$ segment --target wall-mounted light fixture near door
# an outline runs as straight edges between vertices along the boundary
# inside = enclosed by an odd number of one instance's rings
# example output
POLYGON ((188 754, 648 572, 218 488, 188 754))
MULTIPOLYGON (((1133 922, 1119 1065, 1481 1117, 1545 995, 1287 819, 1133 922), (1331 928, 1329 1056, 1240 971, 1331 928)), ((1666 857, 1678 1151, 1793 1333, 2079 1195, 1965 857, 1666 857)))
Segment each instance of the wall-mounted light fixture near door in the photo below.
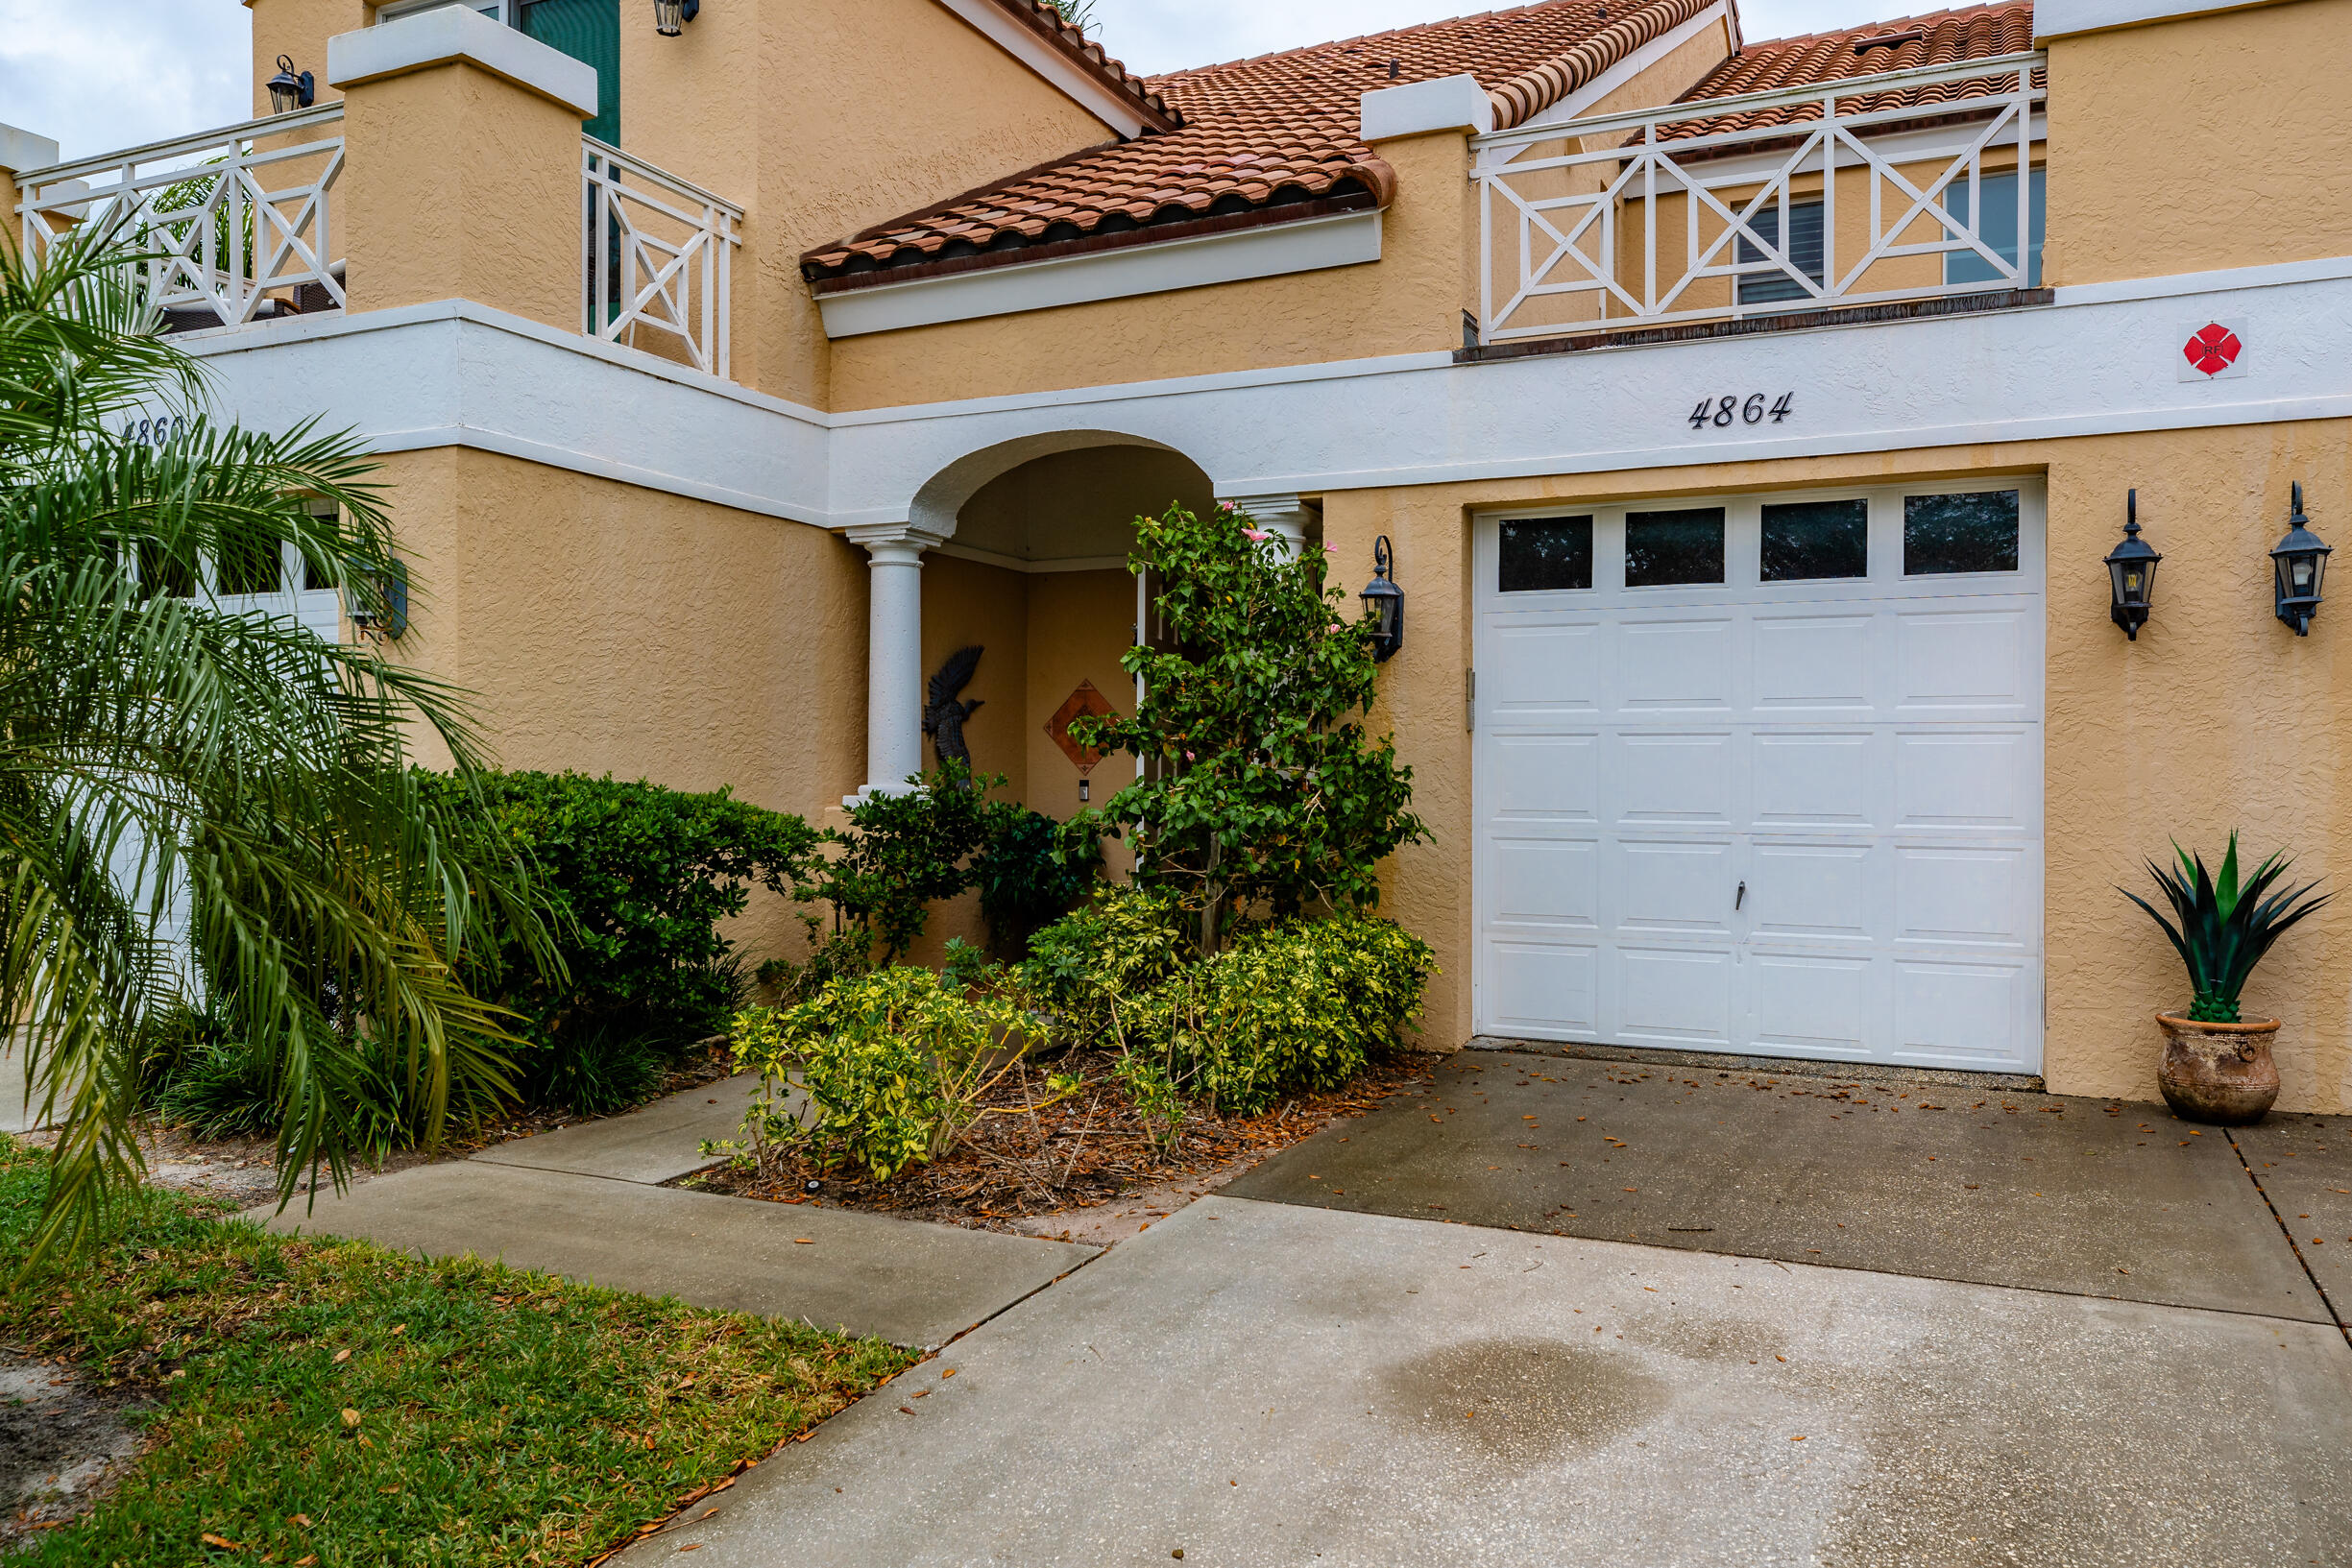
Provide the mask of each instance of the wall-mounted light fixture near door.
POLYGON ((2136 642, 2137 631, 2147 621, 2151 610, 2153 579, 2161 555, 2139 538, 2141 528, 2136 518, 2136 488, 2127 492, 2127 519, 2124 538, 2104 560, 2111 577, 2111 618, 2136 642))
POLYGON ((701 0, 653 0, 657 34, 662 36, 675 37, 681 35, 684 23, 693 21, 699 13, 701 0))
POLYGON ((1375 577, 1360 594, 1371 635, 1371 644, 1376 662, 1384 663, 1401 647, 1403 592, 1392 579, 1393 555, 1390 539, 1384 535, 1377 539, 1374 549, 1375 577))
POLYGON ((313 73, 306 71, 297 72, 290 56, 281 55, 278 58, 279 73, 267 84, 273 112, 281 115, 315 104, 315 79, 313 73))
POLYGON ((2270 553, 2274 566, 2276 616, 2294 629, 2297 636, 2307 636, 2309 624, 2320 604, 2326 561, 2333 549, 2308 529, 2300 481, 2291 485, 2290 531, 2270 553))

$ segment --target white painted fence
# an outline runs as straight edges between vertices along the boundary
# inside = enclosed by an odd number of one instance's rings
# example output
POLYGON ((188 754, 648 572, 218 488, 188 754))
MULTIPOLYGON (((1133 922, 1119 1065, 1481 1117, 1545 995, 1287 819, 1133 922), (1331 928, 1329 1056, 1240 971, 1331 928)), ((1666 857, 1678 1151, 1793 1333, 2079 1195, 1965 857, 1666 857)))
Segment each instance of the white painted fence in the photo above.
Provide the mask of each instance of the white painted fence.
POLYGON ((744 212, 733 204, 683 181, 594 137, 583 137, 583 178, 586 205, 582 258, 585 277, 583 328, 588 334, 679 358, 717 377, 729 375, 732 260, 744 212))
POLYGON ((2038 245, 2031 171, 2046 89, 2034 81, 2045 56, 2021 54, 1517 129, 1474 138, 1473 179, 1479 187, 1482 264, 1481 335, 1486 342, 2030 287, 2038 282, 2038 245), (1992 92, 1945 102, 1884 104, 1884 96, 1982 81, 1992 92), (1810 112, 1710 133, 1704 122, 1771 110, 1810 112), (1793 221, 1818 227, 1821 254, 1796 254, 1793 221), (1821 206, 1792 221, 1792 208, 1821 206))
POLYGON ((307 290, 314 307, 341 309, 345 299, 333 223, 332 193, 344 162, 341 104, 327 105, 20 174, 17 211, 26 255, 37 259, 57 239, 85 222, 121 223, 124 237, 156 254, 146 265, 148 298, 183 326, 241 325, 296 305, 297 291, 307 290))

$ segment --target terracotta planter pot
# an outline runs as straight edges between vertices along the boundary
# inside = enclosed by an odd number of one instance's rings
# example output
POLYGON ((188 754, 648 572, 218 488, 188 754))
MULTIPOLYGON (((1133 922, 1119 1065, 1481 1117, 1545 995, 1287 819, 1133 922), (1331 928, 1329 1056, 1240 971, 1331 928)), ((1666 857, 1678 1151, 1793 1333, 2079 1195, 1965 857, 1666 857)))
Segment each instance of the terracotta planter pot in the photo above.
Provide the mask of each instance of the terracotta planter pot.
POLYGON ((2166 1036, 2166 1049, 2158 1079, 2165 1099, 2181 1119, 2213 1124, 2237 1125, 2260 1122, 2280 1093, 2280 1077, 2270 1048, 2280 1025, 2277 1020, 2233 1024, 2204 1023, 2160 1013, 2156 1018, 2166 1036))

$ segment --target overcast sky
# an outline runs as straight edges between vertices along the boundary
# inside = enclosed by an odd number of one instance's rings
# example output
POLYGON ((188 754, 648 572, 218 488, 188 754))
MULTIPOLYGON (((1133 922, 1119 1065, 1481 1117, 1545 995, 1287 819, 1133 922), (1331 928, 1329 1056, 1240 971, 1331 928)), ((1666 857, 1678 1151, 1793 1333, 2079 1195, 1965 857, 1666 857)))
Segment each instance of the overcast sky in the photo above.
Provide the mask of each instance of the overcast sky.
MULTIPOLYGON (((250 14, 237 0, 0 0, 0 122, 59 139, 68 158, 236 122, 249 112, 250 14)), ((1097 0, 1098 35, 1110 53, 1150 73, 1203 64, 1490 8, 1461 0, 1097 0)), ((1865 21, 1911 8, 1864 0, 1744 0, 1741 10, 1746 36, 1758 40, 1865 21)), ((648 9, 641 0, 622 0, 625 13, 648 9)))

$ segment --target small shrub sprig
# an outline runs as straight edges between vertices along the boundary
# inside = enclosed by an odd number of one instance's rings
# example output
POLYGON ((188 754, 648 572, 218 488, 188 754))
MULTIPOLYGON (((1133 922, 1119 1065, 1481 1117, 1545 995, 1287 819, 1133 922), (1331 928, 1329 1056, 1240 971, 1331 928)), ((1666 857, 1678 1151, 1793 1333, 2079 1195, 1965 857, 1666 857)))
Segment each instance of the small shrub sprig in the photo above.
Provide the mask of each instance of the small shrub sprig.
MULTIPOLYGON (((879 1182, 943 1155, 989 1110, 981 1101, 1025 1057, 1033 1026, 1031 1016, 1014 998, 971 987, 1002 979, 1002 972, 982 965, 978 952, 953 942, 947 975, 905 965, 839 977, 790 1008, 750 1008, 738 1016, 732 1037, 736 1067, 761 1073, 764 1090, 746 1120, 741 1143, 706 1146, 709 1152, 729 1152, 764 1170, 788 1151, 810 1148, 825 1169, 855 1163, 879 1182), (806 1098, 796 1106, 788 1091, 796 1086, 806 1098)), ((1056 1098, 1079 1088, 1074 1079, 1050 1078, 1047 1093, 1056 1098)))

